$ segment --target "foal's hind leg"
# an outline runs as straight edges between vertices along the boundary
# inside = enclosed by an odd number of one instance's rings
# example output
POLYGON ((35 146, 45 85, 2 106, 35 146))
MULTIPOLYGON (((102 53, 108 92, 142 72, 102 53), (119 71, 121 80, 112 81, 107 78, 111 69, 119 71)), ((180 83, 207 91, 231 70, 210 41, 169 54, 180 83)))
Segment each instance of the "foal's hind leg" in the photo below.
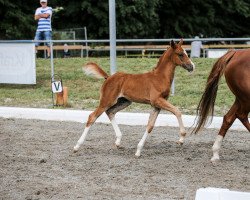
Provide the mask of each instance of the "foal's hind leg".
POLYGON ((122 138, 122 134, 115 120, 115 114, 119 111, 127 107, 131 104, 131 101, 130 101, 125 98, 122 97, 118 99, 116 104, 109 108, 106 112, 106 113, 108 116, 115 131, 116 135, 116 140, 115 144, 118 148, 120 146, 121 138, 122 138))
POLYGON ((104 108, 98 107, 94 112, 90 114, 84 130, 83 133, 80 138, 77 142, 77 143, 74 147, 74 152, 77 152, 80 147, 83 143, 91 126, 96 120, 105 110, 104 108))
POLYGON ((138 144, 137 149, 135 156, 139 157, 141 153, 141 151, 145 143, 146 139, 148 135, 153 129, 155 122, 160 111, 160 109, 155 107, 154 108, 154 109, 150 114, 146 130, 142 138, 138 144))

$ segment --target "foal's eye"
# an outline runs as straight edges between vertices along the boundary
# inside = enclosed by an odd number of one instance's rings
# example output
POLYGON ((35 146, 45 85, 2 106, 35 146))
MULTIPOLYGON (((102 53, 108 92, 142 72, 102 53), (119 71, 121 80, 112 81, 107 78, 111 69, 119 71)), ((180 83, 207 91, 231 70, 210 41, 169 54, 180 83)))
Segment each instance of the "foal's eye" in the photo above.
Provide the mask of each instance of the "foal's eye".
POLYGON ((185 54, 181 53, 179 54, 178 54, 180 58, 183 58, 185 56, 183 55, 185 54))

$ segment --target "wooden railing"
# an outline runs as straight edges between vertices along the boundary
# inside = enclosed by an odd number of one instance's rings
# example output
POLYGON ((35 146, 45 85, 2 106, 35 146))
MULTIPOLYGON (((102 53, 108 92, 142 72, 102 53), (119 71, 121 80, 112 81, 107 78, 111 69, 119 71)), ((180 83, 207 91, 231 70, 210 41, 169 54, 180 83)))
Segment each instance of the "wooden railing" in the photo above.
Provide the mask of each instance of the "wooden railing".
MULTIPOLYGON (((126 55, 128 51, 140 51, 142 56, 146 54, 147 50, 152 52, 157 51, 162 51, 166 50, 169 46, 170 45, 119 45, 115 47, 117 51, 124 51, 126 55)), ((109 51, 111 47, 107 46, 94 46, 74 45, 69 45, 66 47, 63 45, 54 45, 53 48, 54 51, 62 51, 67 48, 69 50, 80 50, 81 52, 81 58, 82 56, 84 51, 88 50, 89 51, 109 51)), ((203 45, 203 53, 210 49, 239 49, 250 48, 250 44, 228 44, 222 45, 214 44, 212 45, 203 45)), ((191 49, 191 45, 183 45, 184 49, 189 52, 191 49)), ((45 46, 39 46, 35 48, 38 50, 45 50, 48 48, 45 46)))

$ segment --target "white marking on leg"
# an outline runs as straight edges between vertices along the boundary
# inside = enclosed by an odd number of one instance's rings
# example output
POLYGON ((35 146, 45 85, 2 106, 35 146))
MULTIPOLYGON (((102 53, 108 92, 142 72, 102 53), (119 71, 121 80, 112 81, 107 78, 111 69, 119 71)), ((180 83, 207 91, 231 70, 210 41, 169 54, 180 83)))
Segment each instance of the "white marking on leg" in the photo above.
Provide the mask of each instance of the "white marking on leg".
POLYGON ((183 144, 184 142, 185 136, 186 134, 182 132, 181 134, 180 132, 180 135, 179 144, 183 144))
POLYGON ((115 131, 116 137, 116 143, 115 141, 116 146, 120 146, 122 135, 122 134, 114 118, 111 120, 111 123, 115 131))
POLYGON ((185 143, 184 142, 185 137, 186 133, 182 119, 181 114, 177 115, 179 114, 176 115, 179 125, 180 129, 180 138, 178 142, 176 143, 181 144, 185 143))
POLYGON ((213 157, 211 159, 212 163, 213 162, 219 161, 219 151, 222 143, 223 137, 224 136, 218 135, 217 135, 216 139, 212 148, 213 153, 213 157))
POLYGON ((145 141, 148 135, 148 131, 146 130, 142 138, 138 144, 137 149, 135 156, 139 157, 141 153, 141 151, 145 143, 145 141))
POLYGON ((79 148, 83 143, 89 130, 91 126, 87 127, 85 127, 84 131, 80 138, 77 142, 77 143, 74 147, 74 152, 78 151, 79 148))

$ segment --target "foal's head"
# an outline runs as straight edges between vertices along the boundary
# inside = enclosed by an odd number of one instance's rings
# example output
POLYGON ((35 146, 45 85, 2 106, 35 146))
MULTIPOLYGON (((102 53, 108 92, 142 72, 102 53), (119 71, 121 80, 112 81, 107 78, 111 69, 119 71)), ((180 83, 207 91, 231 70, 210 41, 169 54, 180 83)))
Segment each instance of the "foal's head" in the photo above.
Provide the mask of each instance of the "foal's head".
POLYGON ((177 44, 172 40, 170 43, 171 48, 173 49, 172 58, 172 62, 176 65, 182 66, 182 67, 190 72, 192 72, 194 70, 195 66, 194 64, 188 56, 185 50, 185 49, 182 48, 183 39, 182 38, 178 44, 177 44))

